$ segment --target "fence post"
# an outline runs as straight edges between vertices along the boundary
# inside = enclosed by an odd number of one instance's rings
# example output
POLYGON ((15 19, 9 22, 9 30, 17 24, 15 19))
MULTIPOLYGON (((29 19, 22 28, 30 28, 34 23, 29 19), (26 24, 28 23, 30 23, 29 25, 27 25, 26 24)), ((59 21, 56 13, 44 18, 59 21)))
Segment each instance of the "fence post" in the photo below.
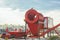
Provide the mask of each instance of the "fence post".
POLYGON ((1 35, 0 33, 0 40, 1 40, 2 33, 1 35))

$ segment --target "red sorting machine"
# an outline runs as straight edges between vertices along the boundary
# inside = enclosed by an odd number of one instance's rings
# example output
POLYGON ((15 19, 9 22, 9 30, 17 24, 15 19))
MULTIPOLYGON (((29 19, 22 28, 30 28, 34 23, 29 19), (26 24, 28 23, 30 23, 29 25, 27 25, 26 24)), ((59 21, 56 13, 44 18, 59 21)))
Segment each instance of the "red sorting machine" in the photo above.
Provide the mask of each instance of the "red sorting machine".
POLYGON ((44 20, 44 16, 40 13, 33 9, 31 9, 27 11, 25 15, 25 20, 28 25, 29 28, 31 32, 34 36, 38 36, 39 34, 38 33, 40 29, 44 29, 44 23, 43 25, 44 20))

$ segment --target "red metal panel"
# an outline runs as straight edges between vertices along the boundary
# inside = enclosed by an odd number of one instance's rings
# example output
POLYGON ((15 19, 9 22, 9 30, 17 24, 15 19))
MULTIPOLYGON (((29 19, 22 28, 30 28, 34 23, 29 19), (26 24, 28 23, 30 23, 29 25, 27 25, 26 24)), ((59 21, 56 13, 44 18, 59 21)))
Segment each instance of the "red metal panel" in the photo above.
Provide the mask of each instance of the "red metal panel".
POLYGON ((44 18, 43 15, 41 13, 39 13, 36 11, 37 10, 31 9, 27 11, 25 15, 25 21, 28 23, 28 26, 29 27, 32 34, 34 35, 38 35, 39 29, 43 29, 43 27, 44 25, 43 25, 44 18), (38 21, 40 21, 38 22, 38 21), (39 22, 41 22, 39 23, 39 22))
POLYGON ((28 10, 25 15, 25 21, 29 23, 35 23, 38 19, 38 15, 37 11, 36 11, 32 9, 30 10, 28 10))

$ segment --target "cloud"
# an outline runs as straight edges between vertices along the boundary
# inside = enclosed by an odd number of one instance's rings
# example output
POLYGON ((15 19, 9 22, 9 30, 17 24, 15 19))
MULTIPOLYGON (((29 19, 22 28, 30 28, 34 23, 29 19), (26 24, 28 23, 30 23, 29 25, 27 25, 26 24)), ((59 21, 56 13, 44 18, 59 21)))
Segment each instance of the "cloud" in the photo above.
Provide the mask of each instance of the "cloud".
POLYGON ((51 3, 58 4, 60 4, 60 1, 51 1, 51 3))
MULTIPOLYGON (((25 23, 24 24, 24 19, 26 11, 27 10, 24 11, 20 9, 16 9, 14 10, 11 8, 0 8, 0 24, 17 24, 24 25, 25 23)), ((39 12, 43 14, 45 18, 46 17, 50 17, 53 18, 54 22, 54 25, 58 24, 59 22, 60 24, 60 10, 46 10, 42 11, 44 10, 40 11, 36 10, 39 12)))
POLYGON ((46 11, 44 12, 42 11, 43 14, 46 18, 46 16, 49 17, 53 18, 54 25, 56 25, 60 23, 60 10, 48 10, 50 11, 46 11))
POLYGON ((23 0, 0 0, 0 24, 10 23, 9 24, 21 24, 24 25, 24 14, 25 14, 26 10, 25 11, 23 11, 24 9, 28 9, 30 8, 33 7, 39 10, 45 10, 40 12, 41 12, 44 16, 49 16, 49 17, 52 17, 54 19, 54 25, 56 25, 57 24, 60 23, 59 19, 60 20, 59 15, 60 15, 60 10, 57 10, 60 9, 59 3, 60 4, 60 1, 52 1, 52 0, 49 1, 47 0, 46 1, 43 1, 43 0, 33 0, 33 1, 32 0, 29 3, 28 0, 27 0, 27 3, 26 0, 24 1, 23 0), (56 10, 51 10, 51 9, 56 9, 56 10), (24 8, 24 9, 21 9, 21 8, 24 8), (30 4, 32 4, 31 6, 30 4), (58 4, 56 5, 56 4, 58 4), (57 9, 57 8, 59 8, 57 9), (28 6, 27 6, 28 5, 28 6), (50 9, 50 10, 49 9, 50 9), (47 11, 46 11, 47 10, 47 11))
POLYGON ((4 0, 0 0, 0 4, 5 2, 4 1, 4 0))
POLYGON ((0 7, 9 7, 15 9, 20 8, 25 9, 32 8, 33 7, 37 9, 43 10, 47 9, 45 10, 49 9, 47 10, 52 9, 60 9, 60 4, 59 6, 60 1, 52 0, 0 0, 0 7), (31 4, 32 4, 32 5, 31 6, 31 4))
POLYGON ((13 10, 12 8, 0 8, 0 24, 17 24, 24 25, 24 15, 25 11, 21 11, 20 9, 13 10))
POLYGON ((60 10, 37 10, 38 12, 43 14, 44 17, 49 17, 53 18, 53 22, 55 26, 56 25, 60 23, 60 10))

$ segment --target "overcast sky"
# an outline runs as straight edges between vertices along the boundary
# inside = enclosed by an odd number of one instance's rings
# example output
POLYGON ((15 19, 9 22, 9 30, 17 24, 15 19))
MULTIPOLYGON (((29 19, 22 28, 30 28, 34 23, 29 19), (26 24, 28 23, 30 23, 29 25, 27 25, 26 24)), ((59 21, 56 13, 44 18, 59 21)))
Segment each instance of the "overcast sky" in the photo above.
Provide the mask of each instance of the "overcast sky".
POLYGON ((24 17, 25 13, 28 9, 33 8, 44 15, 45 16, 46 16, 50 17, 54 19, 54 25, 58 24, 59 22, 60 24, 60 0, 0 0, 0 24, 17 24, 24 25, 24 17))

